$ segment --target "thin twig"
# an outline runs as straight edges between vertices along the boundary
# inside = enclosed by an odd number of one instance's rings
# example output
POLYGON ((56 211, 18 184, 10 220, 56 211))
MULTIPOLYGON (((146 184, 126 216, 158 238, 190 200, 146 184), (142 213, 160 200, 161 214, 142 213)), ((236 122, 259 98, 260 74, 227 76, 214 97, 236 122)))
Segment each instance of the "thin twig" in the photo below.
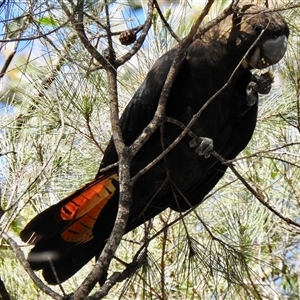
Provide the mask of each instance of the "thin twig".
POLYGON ((40 39, 44 37, 52 34, 58 31, 62 28, 66 26, 69 22, 69 19, 62 24, 56 27, 54 27, 56 28, 47 32, 48 33, 41 34, 37 36, 32 36, 25 38, 20 38, 4 39, 0 39, 0 43, 16 42, 27 41, 32 41, 38 39, 40 39))
POLYGON ((166 20, 158 4, 157 0, 154 0, 154 4, 157 11, 161 19, 165 26, 168 30, 173 38, 179 43, 181 42, 181 40, 172 29, 168 22, 166 20))
POLYGON ((297 223, 292 220, 291 219, 284 216, 275 209, 269 204, 266 202, 261 192, 257 192, 239 173, 231 162, 229 162, 220 155, 214 151, 212 151, 212 155, 214 155, 218 160, 224 164, 226 164, 237 177, 245 186, 255 197, 255 198, 269 210, 277 216, 288 224, 292 225, 298 228, 300 228, 300 224, 297 223))
POLYGON ((10 154, 15 154, 18 152, 12 151, 6 151, 8 152, 0 153, 0 157, 3 156, 10 154))

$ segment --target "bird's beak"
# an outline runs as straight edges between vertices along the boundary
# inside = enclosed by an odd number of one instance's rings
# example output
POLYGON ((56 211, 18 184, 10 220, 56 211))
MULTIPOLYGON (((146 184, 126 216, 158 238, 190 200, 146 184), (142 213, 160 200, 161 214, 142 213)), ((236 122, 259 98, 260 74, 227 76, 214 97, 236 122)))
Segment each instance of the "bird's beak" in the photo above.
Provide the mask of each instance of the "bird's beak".
POLYGON ((262 69, 274 64, 275 64, 280 61, 283 57, 287 49, 287 38, 285 35, 281 35, 276 38, 267 40, 268 41, 264 42, 261 48, 257 48, 253 54, 248 62, 248 66, 249 65, 253 68, 258 69, 262 69))
POLYGON ((287 38, 285 35, 281 35, 275 39, 268 40, 263 44, 262 48, 263 54, 266 58, 267 62, 271 65, 275 64, 280 61, 283 57, 287 49, 287 38))

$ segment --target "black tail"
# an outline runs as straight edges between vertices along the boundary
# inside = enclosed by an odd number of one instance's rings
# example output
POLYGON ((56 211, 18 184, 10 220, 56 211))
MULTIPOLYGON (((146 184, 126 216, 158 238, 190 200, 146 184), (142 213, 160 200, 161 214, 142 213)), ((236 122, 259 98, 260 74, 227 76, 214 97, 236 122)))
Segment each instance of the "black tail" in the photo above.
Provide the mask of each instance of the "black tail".
POLYGON ((101 252, 110 233, 113 227, 117 211, 118 201, 118 175, 115 173, 101 177, 91 182, 75 192, 57 204, 48 208, 29 222, 20 235, 23 241, 35 245, 28 256, 28 260, 33 270, 43 270, 43 275, 46 281, 51 284, 55 284, 65 281, 73 275, 90 260, 101 252))

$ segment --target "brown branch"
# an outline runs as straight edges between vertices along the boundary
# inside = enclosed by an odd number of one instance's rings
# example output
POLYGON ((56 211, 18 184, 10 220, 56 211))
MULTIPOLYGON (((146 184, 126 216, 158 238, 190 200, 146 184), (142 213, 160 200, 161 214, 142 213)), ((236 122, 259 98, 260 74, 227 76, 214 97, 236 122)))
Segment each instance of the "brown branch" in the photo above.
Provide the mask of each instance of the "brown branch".
POLYGON ((107 270, 109 264, 125 232, 125 229, 129 213, 131 202, 131 195, 132 183, 130 183, 130 173, 129 169, 131 158, 125 145, 123 139, 119 124, 118 111, 117 79, 116 72, 113 68, 109 68, 107 72, 109 91, 112 129, 116 149, 119 156, 119 170, 120 190, 119 205, 114 227, 108 240, 101 254, 94 267, 82 284, 74 294, 74 299, 85 299, 95 285, 103 275, 104 271, 107 270))
MULTIPOLYGON (((126 29, 132 31, 136 33, 140 32, 144 27, 146 25, 143 25, 145 24, 134 27, 130 29, 126 29)), ((110 35, 112 36, 116 36, 121 34, 125 31, 123 30, 119 30, 121 31, 111 31, 110 35)), ((107 36, 107 34, 101 34, 96 36, 98 38, 106 38, 107 36)))
POLYGON ((148 0, 148 11, 146 20, 142 26, 142 31, 139 37, 134 45, 131 49, 130 51, 129 51, 120 58, 115 61, 115 67, 117 68, 122 65, 133 57, 140 49, 147 35, 152 23, 153 11, 154 3, 153 5, 153 0, 148 0))
POLYGON ((23 252, 16 242, 6 233, 4 233, 6 232, 2 233, 2 236, 10 246, 13 250, 16 255, 17 258, 34 283, 37 285, 40 290, 54 299, 58 300, 62 300, 64 298, 57 293, 51 289, 41 281, 31 268, 28 262, 25 257, 23 252))
POLYGON ((6 73, 8 68, 16 53, 17 48, 18 44, 19 43, 17 43, 14 48, 13 52, 9 54, 9 55, 5 61, 3 66, 0 72, 0 79, 2 79, 6 73))
MULTIPOLYGON (((291 166, 298 168, 300 168, 300 165, 284 159, 274 156, 262 155, 258 154, 258 155, 253 154, 252 156, 261 158, 265 158, 270 160, 274 160, 285 163, 285 164, 289 164, 291 166)), ((284 152, 283 154, 285 154, 284 152)))
MULTIPOLYGON (((133 57, 138 51, 141 47, 147 35, 151 25, 152 20, 153 8, 151 8, 149 12, 149 14, 144 24, 133 28, 129 30, 136 32, 136 34, 142 30, 144 30, 143 31, 140 36, 137 40, 135 44, 130 51, 129 51, 120 58, 116 59, 114 65, 115 68, 117 68, 125 63, 133 57)), ((92 70, 91 68, 87 69, 85 68, 81 65, 77 63, 72 61, 72 62, 88 72, 89 74, 96 71, 103 69, 104 69, 102 65, 100 66, 94 67, 92 70)), ((112 36, 119 35, 125 31, 123 29, 122 31, 112 32, 109 34, 112 36)), ((103 38, 107 38, 108 34, 102 34, 90 39, 98 38, 97 39, 103 38)))
MULTIPOLYGON (((73 299, 82 299, 87 297, 87 296, 95 285, 103 275, 104 271, 107 270, 109 264, 124 234, 131 203, 131 192, 133 183, 130 180, 130 163, 132 157, 124 143, 121 130, 120 128, 117 87, 117 76, 115 68, 100 55, 98 51, 90 44, 85 35, 83 23, 83 2, 81 1, 77 5, 78 11, 78 19, 76 22, 72 18, 72 23, 76 29, 77 33, 85 47, 90 53, 103 67, 106 71, 109 90, 108 94, 109 98, 112 130, 115 147, 119 157, 119 185, 120 191, 118 211, 113 229, 111 235, 94 267, 83 283, 73 295, 73 299)), ((149 1, 149 11, 152 11, 152 1, 149 1)), ((67 14, 68 13, 63 4, 61 5, 67 14)), ((146 26, 143 29, 144 34, 148 34, 145 30, 146 26)))
MULTIPOLYGON (((260 157, 261 154, 269 153, 273 152, 277 150, 283 149, 291 146, 300 145, 300 142, 292 142, 294 143, 290 143, 276 147, 270 149, 264 150, 260 150, 247 156, 243 156, 230 160, 226 161, 229 162, 236 162, 240 160, 242 160, 253 157, 253 156, 260 157)), ((283 152, 282 154, 284 154, 283 152)))
MULTIPOLYGON (((185 129, 186 125, 178 120, 170 117, 166 117, 165 119, 165 123, 166 122, 172 123, 176 125, 183 130, 185 129)), ((195 133, 190 130, 186 133, 192 138, 196 138, 198 137, 195 133)))
POLYGON ((14 151, 9 151, 2 153, 0 151, 0 157, 3 156, 10 154, 15 154, 18 152, 14 151))
POLYGON ((130 163, 132 157, 128 151, 128 147, 125 146, 120 128, 118 103, 117 84, 117 75, 116 70, 112 67, 106 65, 106 69, 109 91, 109 98, 112 130, 115 147, 119 157, 119 185, 120 191, 118 211, 113 229, 109 238, 101 254, 94 267, 83 283, 74 294, 74 299, 84 299, 103 275, 104 271, 107 270, 109 264, 124 234, 127 221, 130 209, 131 201, 131 192, 133 184, 130 180, 130 163))
MULTIPOLYGON (((99 20, 94 17, 86 12, 83 12, 84 16, 88 17, 90 19, 100 26, 101 28, 106 29, 105 25, 104 25, 100 22, 99 21, 99 20)), ((105 37, 107 36, 102 36, 105 37)))
POLYGON ((86 137, 87 137, 95 144, 102 154, 104 154, 105 150, 103 148, 96 139, 92 130, 90 123, 90 118, 88 115, 86 118, 86 123, 89 134, 89 135, 86 134, 82 132, 82 134, 86 135, 86 137))
POLYGON ((134 257, 131 263, 127 264, 126 268, 121 272, 114 272, 108 279, 103 286, 100 291, 96 292, 95 294, 91 296, 86 298, 88 300, 92 300, 101 299, 107 295, 110 290, 117 282, 121 282, 128 278, 132 276, 133 273, 138 269, 139 269, 145 260, 146 255, 146 251, 142 251, 144 252, 138 252, 134 257))
POLYGON ((106 69, 110 67, 111 65, 108 60, 105 59, 103 55, 101 55, 97 49, 91 44, 86 35, 85 30, 83 16, 84 16, 83 9, 84 0, 79 0, 77 5, 77 9, 76 13, 78 14, 78 18, 76 20, 74 14, 71 13, 65 3, 62 0, 60 3, 62 9, 69 19, 82 43, 86 49, 95 60, 106 69))
MULTIPOLYGON (((130 180, 130 163, 132 157, 124 143, 119 122, 119 116, 117 86, 117 76, 116 71, 113 67, 106 67, 109 90, 109 97, 111 117, 111 123, 115 147, 119 156, 119 168, 120 192, 118 212, 116 218, 113 230, 112 230, 111 235, 104 248, 95 266, 82 285, 74 294, 74 299, 82 299, 82 297, 86 297, 107 268, 125 232, 125 229, 129 213, 131 202, 131 192, 133 183, 130 180)), ((153 8, 152 0, 148 4, 149 9, 148 16, 148 26, 146 21, 143 31, 138 41, 141 47, 141 40, 143 40, 147 34, 147 26, 149 30, 151 23, 151 19, 153 8)))
POLYGON ((109 12, 109 8, 108 1, 106 0, 104 0, 105 5, 104 10, 105 8, 106 24, 107 39, 108 45, 108 59, 111 64, 114 65, 115 61, 115 52, 113 46, 111 30, 110 17, 109 12))
MULTIPOLYGON (((248 278, 253 289, 252 293, 254 294, 255 299, 258 299, 263 300, 263 297, 262 299, 261 294, 257 287, 258 286, 254 283, 249 270, 249 266, 247 262, 247 260, 246 262, 243 256, 242 262, 248 278)), ((245 291, 246 290, 248 292, 246 287, 245 291)))
MULTIPOLYGON (((149 0, 148 11, 148 16, 143 26, 137 27, 137 31, 142 30, 141 34, 132 48, 132 49, 120 58, 115 60, 113 64, 110 62, 102 55, 99 52, 91 43, 87 37, 85 31, 83 20, 84 13, 83 8, 83 2, 82 0, 77 3, 77 11, 78 17, 79 18, 75 19, 74 14, 71 13, 68 8, 63 1, 60 4, 63 10, 71 22, 75 29, 77 34, 85 48, 90 54, 101 66, 94 69, 89 72, 93 72, 102 68, 106 69, 112 67, 112 66, 116 69, 123 64, 133 57, 141 47, 147 35, 152 22, 153 9, 153 5, 152 0, 149 0)), ((106 35, 111 37, 112 33, 106 35)))

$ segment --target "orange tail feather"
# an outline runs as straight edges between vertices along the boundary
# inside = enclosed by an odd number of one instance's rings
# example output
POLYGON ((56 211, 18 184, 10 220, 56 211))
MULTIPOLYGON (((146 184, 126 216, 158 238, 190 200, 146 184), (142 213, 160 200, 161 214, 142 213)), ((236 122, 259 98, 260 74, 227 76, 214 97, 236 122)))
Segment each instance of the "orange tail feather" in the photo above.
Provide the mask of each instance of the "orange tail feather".
POLYGON ((119 179, 117 174, 112 174, 112 175, 102 180, 99 177, 92 185, 90 184, 78 195, 63 206, 60 211, 60 217, 65 221, 73 221, 61 234, 61 236, 65 241, 70 242, 83 243, 93 239, 93 228, 95 223, 103 208, 113 195, 116 189, 113 182, 119 179))
POLYGON ((88 184, 87 188, 84 190, 77 196, 61 208, 60 215, 63 220, 68 221, 77 219, 83 216, 92 209, 100 202, 107 198, 107 197, 115 192, 116 188, 113 184, 113 180, 114 181, 118 180, 118 174, 112 174, 112 175, 102 180, 99 178, 92 184, 88 184))
POLYGON ((102 210, 110 198, 112 197, 113 193, 107 197, 103 199, 94 207, 89 211, 81 218, 71 225, 64 231, 62 232, 61 236, 65 241, 70 242, 84 243, 92 239, 93 238, 93 234, 92 230, 95 223, 102 210))

